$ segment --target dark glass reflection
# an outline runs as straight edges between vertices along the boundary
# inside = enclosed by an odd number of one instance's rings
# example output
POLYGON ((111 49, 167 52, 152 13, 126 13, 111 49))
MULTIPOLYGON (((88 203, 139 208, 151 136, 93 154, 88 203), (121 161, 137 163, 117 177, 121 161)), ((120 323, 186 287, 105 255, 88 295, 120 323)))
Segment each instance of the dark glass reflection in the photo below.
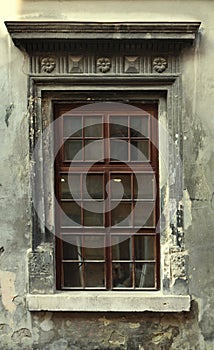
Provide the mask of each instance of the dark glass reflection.
POLYGON ((110 117, 110 137, 117 137, 121 138, 124 137, 128 137, 128 117, 110 117))
POLYGON ((102 161, 103 159, 103 141, 101 140, 85 140, 84 145, 85 143, 84 152, 85 160, 87 161, 91 160, 102 161))
POLYGON ((103 175, 95 174, 88 174, 83 176, 83 198, 86 199, 92 198, 97 199, 102 199, 104 198, 103 183, 103 175))
POLYGON ((154 174, 139 174, 139 173, 134 176, 134 198, 143 199, 154 199, 155 197, 155 179, 154 174))
POLYGON ((135 281, 136 287, 141 288, 150 288, 155 287, 155 265, 151 263, 136 263, 135 268, 135 281))
POLYGON ((155 256, 154 247, 154 240, 155 240, 154 236, 149 236, 138 235, 134 236, 134 241, 135 259, 138 260, 154 260, 155 256))
POLYGON ((129 239, 125 239, 127 238, 123 236, 112 236, 111 242, 112 244, 112 259, 115 260, 132 260, 132 241, 129 237, 129 239))
POLYGON ((155 223, 154 210, 155 212, 155 202, 142 202, 144 203, 137 202, 135 206, 134 213, 134 223, 136 227, 140 226, 140 227, 144 226, 149 227, 154 227, 155 223))
POLYGON ((84 136, 87 137, 102 137, 103 132, 102 129, 102 117, 96 116, 98 117, 90 117, 90 116, 84 118, 84 136))
POLYGON ((81 247, 77 247, 77 246, 70 243, 66 241, 66 236, 65 239, 62 243, 63 253, 63 259, 66 260, 77 260, 81 259, 82 255, 81 251, 81 247))
POLYGON ((130 117, 130 136, 133 137, 147 137, 149 136, 148 127, 148 117, 139 116, 133 117, 134 116, 130 117))
POLYGON ((79 117, 78 117, 70 116, 72 117, 64 116, 63 120, 64 122, 63 127, 63 131, 64 137, 82 137, 82 120, 81 116, 79 117))
POLYGON ((139 161, 143 162, 149 160, 149 142, 148 140, 134 141, 132 139, 131 144, 131 161, 139 161))
POLYGON ((112 210, 111 215, 111 224, 112 226, 116 225, 121 226, 132 226, 132 220, 131 207, 132 209, 131 203, 121 203, 117 205, 117 207, 112 210))
POLYGON ((85 236, 84 239, 84 259, 87 260, 104 260, 105 256, 105 245, 104 236, 100 236, 95 235, 91 236, 85 236))
POLYGON ((82 273, 82 263, 65 263, 63 264, 64 270, 64 286, 67 287, 81 287, 83 286, 82 273))
POLYGON ((133 278, 132 274, 133 264, 131 263, 113 263, 112 266, 112 275, 113 287, 116 288, 123 288, 132 287, 133 285, 133 278))
POLYGON ((95 212, 84 209, 84 226, 103 226, 104 222, 103 221, 103 213, 104 211, 100 213, 98 212, 97 211, 97 206, 98 204, 100 210, 100 205, 103 205, 100 203, 87 203, 87 207, 90 206, 92 211, 94 207, 94 211, 95 212))
POLYGON ((85 286, 88 287, 97 287, 97 288, 106 286, 105 285, 104 270, 104 264, 102 263, 85 263, 85 286))
POLYGON ((62 211, 61 222, 62 226, 76 226, 79 224, 81 224, 81 209, 79 205, 75 202, 62 202, 61 205, 62 211))
POLYGON ((122 161, 127 161, 128 159, 128 142, 127 142, 123 140, 111 140, 110 143, 110 156, 111 160, 122 161))
POLYGON ((122 191, 123 195, 122 198, 125 199, 131 199, 131 174, 112 174, 111 177, 111 197, 116 199, 120 199, 121 191, 121 185, 123 186, 122 191))
POLYGON ((61 175, 60 188, 61 186, 61 197, 62 199, 79 198, 81 197, 80 188, 80 174, 64 175, 65 174, 61 175))
POLYGON ((67 160, 73 160, 78 161, 82 160, 82 141, 80 140, 66 140, 64 144, 64 159, 67 160))

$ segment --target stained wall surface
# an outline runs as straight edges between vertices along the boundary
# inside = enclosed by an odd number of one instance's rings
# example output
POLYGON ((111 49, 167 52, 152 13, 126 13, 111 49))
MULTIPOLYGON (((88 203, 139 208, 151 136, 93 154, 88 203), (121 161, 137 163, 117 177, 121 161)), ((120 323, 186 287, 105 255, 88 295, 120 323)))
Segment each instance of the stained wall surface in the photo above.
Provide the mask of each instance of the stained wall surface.
POLYGON ((99 0, 95 1, 9 0, 0 5, 0 43, 1 47, 0 66, 0 138, 1 142, 0 163, 0 296, 0 349, 40 349, 105 350, 109 349, 148 350, 172 349, 187 350, 214 350, 214 281, 213 272, 214 256, 213 252, 214 202, 214 101, 213 97, 214 57, 214 1, 173 0, 169 1, 140 1, 136 0, 110 1, 99 0), (31 220, 29 175, 30 171, 29 158, 29 138, 27 104, 28 62, 27 56, 13 45, 3 22, 7 20, 111 21, 202 21, 200 33, 193 47, 184 54, 182 78, 183 94, 182 108, 183 114, 184 205, 185 235, 185 242, 189 255, 189 282, 192 305, 190 312, 182 313, 101 314, 36 312, 31 313, 26 310, 25 297, 28 285, 26 256, 31 246, 31 220))

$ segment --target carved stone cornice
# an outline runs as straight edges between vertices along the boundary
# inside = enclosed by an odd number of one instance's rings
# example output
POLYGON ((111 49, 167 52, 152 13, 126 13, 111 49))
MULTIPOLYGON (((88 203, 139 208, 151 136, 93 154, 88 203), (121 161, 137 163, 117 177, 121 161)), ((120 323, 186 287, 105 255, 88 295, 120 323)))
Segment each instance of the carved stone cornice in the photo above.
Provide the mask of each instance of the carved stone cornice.
POLYGON ((124 40, 129 41, 133 40, 140 41, 167 41, 174 42, 181 41, 182 43, 194 40, 198 31, 201 22, 147 22, 113 23, 70 22, 64 21, 60 22, 50 21, 7 21, 5 24, 16 46, 21 47, 29 51, 34 43, 43 42, 55 42, 66 43, 74 42, 78 40, 84 41, 93 40, 108 40, 119 41, 124 40))
POLYGON ((101 22, 97 23, 87 22, 70 22, 64 21, 60 22, 48 21, 47 22, 41 21, 7 21, 5 23, 9 32, 14 39, 23 38, 21 39, 36 38, 45 38, 59 39, 63 38, 70 39, 92 39, 96 38, 125 39, 194 39, 195 35, 199 28, 201 22, 145 22, 113 23, 101 22))

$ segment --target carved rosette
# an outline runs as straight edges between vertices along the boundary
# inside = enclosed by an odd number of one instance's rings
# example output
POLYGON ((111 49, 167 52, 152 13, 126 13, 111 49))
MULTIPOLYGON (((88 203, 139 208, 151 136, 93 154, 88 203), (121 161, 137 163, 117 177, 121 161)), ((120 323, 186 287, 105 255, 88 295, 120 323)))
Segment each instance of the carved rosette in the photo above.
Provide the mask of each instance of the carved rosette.
POLYGON ((153 68, 156 72, 161 73, 165 71, 167 67, 167 60, 165 58, 161 57, 158 57, 154 59, 153 62, 153 68))
POLYGON ((50 57, 46 57, 41 59, 41 70, 46 73, 50 73, 55 69, 56 65, 56 60, 54 58, 50 57))
POLYGON ((98 58, 97 61, 97 70, 103 73, 105 73, 109 71, 111 67, 111 60, 109 58, 101 57, 102 58, 98 58))

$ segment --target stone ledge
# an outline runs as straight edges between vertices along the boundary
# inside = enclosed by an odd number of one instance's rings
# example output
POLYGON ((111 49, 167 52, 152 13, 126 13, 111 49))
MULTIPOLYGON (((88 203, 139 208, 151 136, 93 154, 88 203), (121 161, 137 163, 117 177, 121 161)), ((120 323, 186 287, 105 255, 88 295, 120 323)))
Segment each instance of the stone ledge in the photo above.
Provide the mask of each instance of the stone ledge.
POLYGON ((26 298, 28 311, 57 311, 90 312, 142 312, 146 311, 157 312, 175 312, 190 311, 190 295, 164 295, 159 292, 143 293, 145 292, 92 292, 94 291, 86 292, 74 292, 58 292, 55 294, 47 294, 43 295, 39 294, 28 294, 26 298))

